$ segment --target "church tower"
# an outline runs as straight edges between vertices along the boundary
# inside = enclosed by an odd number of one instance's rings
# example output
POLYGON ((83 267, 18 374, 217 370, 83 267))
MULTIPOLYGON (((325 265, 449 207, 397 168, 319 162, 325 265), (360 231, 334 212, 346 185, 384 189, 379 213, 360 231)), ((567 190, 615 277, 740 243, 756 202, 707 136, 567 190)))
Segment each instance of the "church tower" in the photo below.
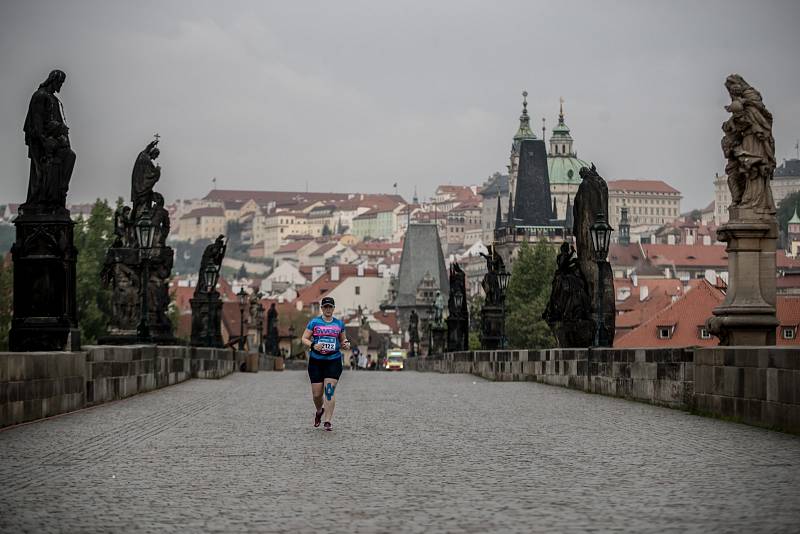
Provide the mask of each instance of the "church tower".
POLYGON ((523 141, 538 139, 530 127, 530 118, 527 109, 527 91, 523 91, 523 109, 519 119, 519 127, 513 139, 510 157, 509 174, 509 194, 512 198, 516 190, 516 185, 519 167, 520 148, 523 141))
POLYGON ((619 225, 619 232, 618 243, 621 245, 626 246, 630 244, 630 226, 628 218, 628 208, 624 204, 621 208, 621 217, 619 225))

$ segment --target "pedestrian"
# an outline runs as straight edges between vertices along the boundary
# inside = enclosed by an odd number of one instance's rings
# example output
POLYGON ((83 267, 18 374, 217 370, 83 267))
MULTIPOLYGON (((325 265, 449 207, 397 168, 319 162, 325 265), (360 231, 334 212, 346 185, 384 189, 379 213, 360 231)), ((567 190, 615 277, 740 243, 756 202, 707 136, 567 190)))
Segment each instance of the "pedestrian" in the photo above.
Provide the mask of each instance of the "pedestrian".
POLYGON ((314 421, 314 427, 318 427, 324 418, 323 426, 326 431, 332 431, 331 421, 335 405, 335 390, 342 372, 342 356, 341 349, 349 350, 351 344, 347 339, 344 323, 333 316, 335 305, 333 297, 324 297, 319 304, 323 313, 309 322, 301 338, 301 342, 310 349, 309 356, 308 372, 311 384, 313 402, 316 409, 314 421))

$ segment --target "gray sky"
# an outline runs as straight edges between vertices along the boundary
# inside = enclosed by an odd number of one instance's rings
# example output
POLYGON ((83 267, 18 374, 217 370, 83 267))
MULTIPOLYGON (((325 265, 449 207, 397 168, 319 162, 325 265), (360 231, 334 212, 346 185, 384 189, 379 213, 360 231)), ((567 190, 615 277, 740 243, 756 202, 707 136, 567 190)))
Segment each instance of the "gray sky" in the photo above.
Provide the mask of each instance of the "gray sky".
POLYGON ((0 0, 0 201, 24 202, 29 166, 21 130, 30 96, 52 68, 65 69, 68 77, 61 94, 77 159, 69 196, 70 203, 129 194, 130 173, 135 157, 157 130, 161 135, 163 177, 158 188, 168 199, 204 196, 216 175, 220 188, 304 190, 333 191, 392 192, 392 182, 400 182, 399 192, 410 199, 414 185, 427 197, 439 183, 474 184, 506 165, 521 106, 520 91, 528 89, 533 126, 540 132, 542 116, 553 127, 561 95, 579 157, 595 162, 605 179, 663 179, 684 192, 683 209, 705 206, 712 198, 714 173, 725 167, 719 146, 726 99, 724 76, 735 71, 760 90, 773 115, 778 160, 795 156, 794 144, 800 135, 800 67, 800 2, 705 2, 433 1, 153 2, 0 0))

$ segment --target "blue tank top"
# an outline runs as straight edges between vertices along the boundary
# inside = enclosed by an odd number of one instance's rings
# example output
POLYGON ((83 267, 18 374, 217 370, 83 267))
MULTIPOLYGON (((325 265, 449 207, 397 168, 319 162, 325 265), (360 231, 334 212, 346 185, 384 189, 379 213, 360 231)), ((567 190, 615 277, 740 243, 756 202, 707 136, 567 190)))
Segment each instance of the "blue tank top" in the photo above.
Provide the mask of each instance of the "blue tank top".
POLYGON ((319 352, 312 348, 310 351, 310 357, 317 359, 332 360, 341 357, 340 346, 340 334, 345 329, 344 322, 334 317, 331 322, 327 322, 321 317, 314 317, 308 324, 306 328, 312 332, 312 345, 318 343, 323 345, 319 352))

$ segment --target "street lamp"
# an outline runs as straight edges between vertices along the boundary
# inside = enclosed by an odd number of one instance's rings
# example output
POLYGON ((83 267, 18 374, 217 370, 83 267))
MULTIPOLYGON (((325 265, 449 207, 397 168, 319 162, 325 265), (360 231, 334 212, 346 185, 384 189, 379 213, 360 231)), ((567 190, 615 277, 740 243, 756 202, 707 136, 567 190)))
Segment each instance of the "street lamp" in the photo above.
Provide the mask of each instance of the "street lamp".
POLYGON ((506 312, 506 292, 510 279, 511 273, 503 269, 496 274, 500 291, 500 298, 502 309, 502 326, 500 344, 500 349, 505 349, 507 345, 507 341, 505 333, 506 327, 505 328, 506 312))
POLYGON ((247 301, 248 296, 243 287, 242 286, 237 294, 240 312, 240 334, 238 348, 240 351, 244 350, 244 311, 247 301))
POLYGON ((147 300, 149 284, 149 255, 152 244, 154 234, 152 220, 148 211, 145 211, 137 223, 135 229, 139 246, 140 263, 142 264, 142 278, 140 286, 141 294, 140 320, 137 330, 138 337, 142 340, 148 341, 150 337, 148 319, 148 300, 147 300))
POLYGON ((210 293, 214 292, 219 274, 215 265, 209 263, 205 270, 205 281, 206 285, 205 289, 206 293, 210 293))
POLYGON ((597 214, 595 222, 590 226, 590 236, 597 266, 598 276, 596 305, 597 309, 595 317, 596 323, 596 327, 594 341, 594 346, 607 346, 608 342, 608 338, 604 324, 603 301, 604 291, 603 282, 602 265, 606 260, 610 242, 610 238, 613 228, 607 223, 605 214, 601 212, 597 214))

